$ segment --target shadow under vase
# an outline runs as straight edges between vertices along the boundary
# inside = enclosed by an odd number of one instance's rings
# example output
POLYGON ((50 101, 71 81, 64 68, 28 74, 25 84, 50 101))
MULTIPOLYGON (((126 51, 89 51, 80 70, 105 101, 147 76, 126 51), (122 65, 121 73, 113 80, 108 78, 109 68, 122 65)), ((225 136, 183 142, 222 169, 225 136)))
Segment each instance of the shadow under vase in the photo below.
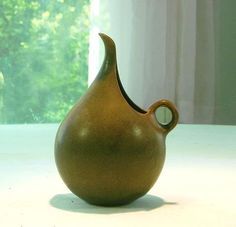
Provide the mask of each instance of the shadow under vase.
POLYGON ((58 194, 52 197, 49 202, 51 206, 55 207, 55 208, 67 211, 74 212, 85 213, 102 214, 125 213, 131 212, 146 211, 153 210, 161 207, 167 204, 171 205, 175 205, 178 203, 172 202, 167 202, 163 200, 163 199, 159 197, 154 195, 148 194, 138 199, 133 202, 126 205, 112 207, 108 207, 92 205, 86 202, 75 195, 71 193, 66 193, 68 194, 58 194))

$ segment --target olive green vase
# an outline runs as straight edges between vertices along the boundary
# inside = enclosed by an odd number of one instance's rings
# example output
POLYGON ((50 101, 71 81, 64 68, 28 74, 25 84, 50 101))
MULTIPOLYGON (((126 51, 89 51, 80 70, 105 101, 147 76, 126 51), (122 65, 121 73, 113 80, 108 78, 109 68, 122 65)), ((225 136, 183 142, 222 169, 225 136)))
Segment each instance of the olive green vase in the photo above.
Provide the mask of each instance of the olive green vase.
POLYGON ((58 170, 63 180, 70 190, 79 197, 89 203, 104 206, 115 206, 129 203, 142 196, 147 193, 156 181, 162 169, 165 158, 165 139, 168 132, 176 126, 178 119, 178 114, 176 109, 172 103, 167 100, 160 100, 153 104, 148 110, 144 110, 135 105, 129 98, 125 92, 120 81, 117 66, 115 45, 112 39, 104 34, 100 34, 105 46, 105 58, 102 66, 96 78, 83 97, 75 105, 70 111, 59 127, 56 137, 55 144, 55 159, 58 170), (155 114, 155 110, 162 106, 166 107, 171 111, 172 119, 169 123, 164 125, 157 121, 155 114))

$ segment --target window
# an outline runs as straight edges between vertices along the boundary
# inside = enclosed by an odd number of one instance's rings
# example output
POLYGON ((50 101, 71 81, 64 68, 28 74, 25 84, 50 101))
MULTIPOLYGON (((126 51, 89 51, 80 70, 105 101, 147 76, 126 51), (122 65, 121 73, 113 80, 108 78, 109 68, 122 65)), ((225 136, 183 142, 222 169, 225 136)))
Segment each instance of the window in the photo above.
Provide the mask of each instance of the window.
POLYGON ((21 123, 32 123, 59 122, 84 92, 87 89, 89 32, 89 0, 59 0, 55 1, 43 0, 1 0, 0 3, 0 107, 0 123, 4 124, 21 123))

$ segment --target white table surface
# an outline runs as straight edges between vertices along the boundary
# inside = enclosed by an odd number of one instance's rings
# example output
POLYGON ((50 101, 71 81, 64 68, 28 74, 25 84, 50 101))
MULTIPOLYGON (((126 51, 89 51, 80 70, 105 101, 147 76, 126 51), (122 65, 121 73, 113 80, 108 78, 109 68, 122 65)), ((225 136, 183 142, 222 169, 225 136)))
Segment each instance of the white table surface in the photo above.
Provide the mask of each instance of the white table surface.
POLYGON ((53 150, 54 138, 58 125, 44 124, 40 125, 0 125, 0 227, 33 227, 38 226, 42 227, 79 226, 113 226, 146 227, 150 226, 167 227, 236 227, 236 126, 183 125, 179 125, 167 136, 167 155, 165 165, 160 177, 149 193, 140 199, 128 205, 121 207, 107 208, 89 205, 72 194, 63 183, 55 167, 53 150))

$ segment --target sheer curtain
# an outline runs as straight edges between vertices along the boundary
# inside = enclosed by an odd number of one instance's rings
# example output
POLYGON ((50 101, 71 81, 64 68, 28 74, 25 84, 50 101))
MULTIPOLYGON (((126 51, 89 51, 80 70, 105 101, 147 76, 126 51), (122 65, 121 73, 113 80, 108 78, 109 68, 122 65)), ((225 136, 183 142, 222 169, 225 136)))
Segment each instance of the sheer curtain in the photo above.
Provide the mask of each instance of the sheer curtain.
MULTIPOLYGON (((228 99, 221 98, 227 95, 227 91, 222 92, 222 81, 232 81, 227 85, 234 89, 231 82, 236 82, 235 67, 233 63, 230 65, 232 70, 224 76, 224 66, 222 62, 220 48, 222 41, 221 29, 225 24, 220 22, 224 16, 229 15, 229 22, 235 18, 233 11, 229 9, 234 5, 236 7, 235 1, 205 0, 123 0, 92 0, 91 17, 92 24, 90 40, 90 55, 89 60, 90 64, 89 77, 91 83, 99 69, 103 55, 102 51, 103 46, 97 35, 98 32, 105 32, 113 38, 117 46, 118 66, 122 83, 127 93, 134 102, 142 108, 146 108, 159 99, 166 98, 175 103, 180 113, 180 123, 200 123, 235 124, 236 104, 236 93, 230 93, 228 99), (229 13, 222 11, 228 7, 229 13)), ((224 31, 231 37, 233 28, 224 31)), ((232 38, 231 43, 231 48, 236 48, 232 38)), ((236 54, 232 52, 230 57, 236 57, 236 54)))

